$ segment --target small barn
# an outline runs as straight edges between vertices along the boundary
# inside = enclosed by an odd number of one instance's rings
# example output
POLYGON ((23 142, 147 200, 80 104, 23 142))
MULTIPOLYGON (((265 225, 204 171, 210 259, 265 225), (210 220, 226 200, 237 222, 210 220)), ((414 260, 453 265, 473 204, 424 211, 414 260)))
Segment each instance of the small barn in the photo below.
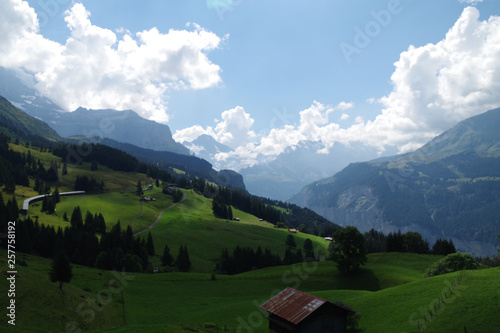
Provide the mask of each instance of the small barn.
POLYGON ((262 309, 268 312, 269 327, 270 333, 331 333, 346 332, 347 326, 347 316, 355 314, 354 311, 320 298, 297 290, 292 288, 286 288, 274 297, 261 306, 262 309))

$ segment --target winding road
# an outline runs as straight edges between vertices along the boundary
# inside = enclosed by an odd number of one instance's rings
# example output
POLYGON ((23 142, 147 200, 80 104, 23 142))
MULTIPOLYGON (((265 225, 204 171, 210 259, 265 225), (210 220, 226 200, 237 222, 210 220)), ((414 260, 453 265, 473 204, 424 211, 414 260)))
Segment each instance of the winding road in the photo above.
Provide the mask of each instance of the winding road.
MULTIPOLYGON (((183 195, 182 199, 178 202, 173 204, 166 208, 165 208, 160 212, 158 217, 154 223, 152 224, 147 228, 134 234, 134 236, 136 236, 147 231, 152 229, 157 223, 161 218, 163 213, 167 210, 172 208, 185 200, 187 196, 186 193, 183 193, 183 195)), ((142 206, 141 208, 141 213, 142 211, 142 206)), ((134 220, 135 222, 135 219, 134 220)))

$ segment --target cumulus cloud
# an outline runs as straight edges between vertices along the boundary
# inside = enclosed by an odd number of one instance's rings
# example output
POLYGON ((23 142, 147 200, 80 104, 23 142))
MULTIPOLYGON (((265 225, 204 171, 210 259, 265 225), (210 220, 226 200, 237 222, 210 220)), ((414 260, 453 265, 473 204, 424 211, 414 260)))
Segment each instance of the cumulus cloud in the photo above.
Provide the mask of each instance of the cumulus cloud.
POLYGON ((473 7, 467 7, 455 24, 448 32, 443 40, 435 44, 430 44, 420 47, 411 46, 400 55, 400 59, 395 64, 396 68, 391 78, 393 85, 392 92, 378 100, 384 107, 380 115, 372 122, 367 122, 364 129, 365 139, 368 144, 381 147, 388 145, 395 145, 402 151, 415 148, 452 126, 461 120, 499 106, 500 96, 500 17, 490 17, 488 21, 479 21, 479 11, 473 7))
POLYGON ((215 86, 221 82, 220 67, 208 60, 207 53, 218 48, 226 36, 220 37, 196 24, 188 25, 187 30, 177 30, 171 29, 166 33, 161 33, 156 27, 133 35, 125 29, 120 29, 121 39, 113 31, 93 25, 90 19, 90 14, 81 3, 76 3, 65 14, 65 20, 71 34, 64 45, 48 40, 39 34, 37 17, 33 9, 23 0, 7 0, 0 3, 0 65, 9 68, 21 68, 35 75, 37 81, 36 88, 69 112, 79 107, 96 108, 132 109, 144 117, 163 122, 168 120, 166 99, 165 94, 172 89, 202 89, 215 86))
POLYGON ((254 119, 250 117, 250 114, 246 113, 243 107, 239 106, 221 113, 221 120, 216 120, 217 124, 214 128, 210 126, 204 128, 198 124, 188 128, 176 131, 173 136, 174 139, 179 142, 191 142, 203 134, 210 135, 217 141, 235 149, 244 145, 257 136, 251 129, 254 123, 254 119))
MULTIPOLYGON (((233 167, 244 167, 275 157, 286 149, 294 147, 302 141, 309 140, 321 143, 323 147, 317 153, 328 153, 337 142, 346 145, 358 143, 375 148, 382 152, 389 148, 405 152, 416 149, 462 120, 500 106, 500 17, 493 16, 485 21, 479 21, 479 11, 473 7, 467 7, 453 26, 440 42, 419 47, 411 46, 401 54, 391 78, 393 89, 389 94, 378 99, 370 98, 368 103, 381 105, 381 113, 372 120, 366 120, 359 116, 355 117, 354 123, 347 127, 331 121, 331 115, 337 110, 341 112, 340 121, 350 118, 345 111, 354 107, 352 103, 343 102, 334 107, 328 106, 316 101, 308 108, 300 112, 300 125, 286 125, 281 128, 276 128, 254 141, 241 146, 229 153, 219 153, 216 157, 219 161, 234 162, 233 167)), ((355 109, 348 112, 354 117, 355 109)))

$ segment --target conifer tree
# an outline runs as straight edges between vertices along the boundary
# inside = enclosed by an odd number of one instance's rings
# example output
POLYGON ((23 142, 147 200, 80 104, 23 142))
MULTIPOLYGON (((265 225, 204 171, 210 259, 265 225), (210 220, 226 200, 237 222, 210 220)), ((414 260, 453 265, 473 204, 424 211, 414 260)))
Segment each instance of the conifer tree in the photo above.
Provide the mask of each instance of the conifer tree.
POLYGON ((187 246, 182 246, 181 244, 179 251, 176 262, 176 265, 181 272, 188 272, 191 266, 191 264, 188 251, 187 246))
POLYGON ((155 251, 152 236, 150 231, 148 232, 146 248, 147 248, 148 255, 154 255, 155 253, 155 251))
POLYGON ((69 260, 64 253, 60 252, 54 259, 49 272, 49 277, 51 282, 59 282, 59 289, 62 290, 63 283, 69 283, 73 276, 72 272, 72 268, 69 260))
POLYGON ((83 227, 83 219, 80 207, 78 206, 74 208, 70 221, 72 227, 76 229, 79 229, 83 227))
POLYGON ((163 266, 169 266, 172 264, 173 260, 173 258, 171 254, 170 255, 170 250, 167 244, 165 246, 161 260, 163 266))

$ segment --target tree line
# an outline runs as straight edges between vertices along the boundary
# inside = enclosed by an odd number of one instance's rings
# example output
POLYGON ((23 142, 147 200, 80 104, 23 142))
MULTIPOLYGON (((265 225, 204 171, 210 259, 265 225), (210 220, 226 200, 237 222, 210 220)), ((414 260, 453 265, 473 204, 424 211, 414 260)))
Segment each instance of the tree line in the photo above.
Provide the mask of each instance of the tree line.
POLYGON ((149 265, 148 250, 149 246, 144 239, 134 237, 130 225, 123 231, 119 222, 113 226, 109 232, 106 231, 106 224, 102 214, 93 214, 87 211, 84 219, 80 207, 75 207, 69 220, 70 226, 64 228, 40 225, 37 220, 33 221, 29 216, 25 221, 15 219, 16 223, 16 233, 17 237, 16 250, 20 252, 36 254, 48 258, 55 256, 59 252, 65 253, 71 263, 104 269, 111 269, 133 271, 141 272, 147 270, 149 265))
POLYGON ((428 241, 422 238, 421 233, 409 231, 403 234, 401 231, 390 233, 386 235, 373 229, 368 232, 364 233, 365 247, 368 253, 387 252, 407 252, 411 253, 424 254, 447 255, 456 252, 456 249, 451 239, 437 239, 433 246, 430 248, 428 241))
POLYGON ((285 242, 286 248, 283 257, 278 254, 273 254, 269 248, 262 249, 260 246, 255 250, 250 247, 242 247, 238 245, 230 251, 228 248, 223 249, 216 266, 219 273, 232 275, 263 268, 284 265, 289 265, 304 262, 305 260, 309 261, 316 260, 314 254, 312 240, 306 239, 302 248, 297 248, 293 235, 288 235, 285 242), (304 249, 305 256, 302 251, 304 249))

